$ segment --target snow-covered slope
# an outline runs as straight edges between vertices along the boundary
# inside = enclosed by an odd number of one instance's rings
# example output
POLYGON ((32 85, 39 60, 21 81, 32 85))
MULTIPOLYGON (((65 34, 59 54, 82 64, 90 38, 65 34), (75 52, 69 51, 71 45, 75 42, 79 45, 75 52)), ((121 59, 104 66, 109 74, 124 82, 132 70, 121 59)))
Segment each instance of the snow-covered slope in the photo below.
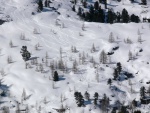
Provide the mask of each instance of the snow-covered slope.
MULTIPOLYGON (((92 100, 95 92, 98 92, 101 99, 104 93, 111 99, 110 104, 113 105, 116 100, 120 100, 120 102, 125 102, 125 105, 129 104, 133 99, 140 100, 140 96, 139 91, 140 87, 145 86, 147 89, 149 85, 145 84, 150 80, 149 72, 150 73, 149 67, 150 55, 149 49, 150 39, 149 40, 150 32, 150 27, 148 23, 130 23, 126 24, 122 23, 113 24, 93 23, 85 22, 79 19, 75 12, 72 12, 71 7, 72 5, 69 0, 54 0, 51 6, 59 9, 57 11, 61 13, 60 15, 50 8, 44 8, 43 12, 39 13, 36 13, 37 5, 35 0, 0 0, 0 6, 1 12, 3 12, 2 16, 9 15, 12 20, 13 21, 7 22, 0 26, 0 47, 1 51, 0 56, 0 68, 5 74, 0 76, 3 82, 1 88, 3 89, 9 90, 7 96, 2 98, 0 106, 9 106, 12 113, 16 110, 17 101, 22 104, 19 107, 24 107, 28 104, 31 113, 37 113, 40 109, 41 105, 41 113, 46 113, 48 112, 57 113, 53 108, 60 108, 62 104, 71 108, 65 112, 70 113, 83 113, 83 109, 85 113, 98 113, 101 111, 97 106, 96 110, 91 102, 86 102, 86 107, 77 107, 73 92, 78 91, 83 94, 88 91, 92 100), (116 66, 116 62, 121 62, 123 70, 134 74, 134 78, 132 80, 132 87, 135 93, 131 93, 131 86, 129 86, 128 80, 120 81, 113 81, 112 86, 118 87, 119 91, 112 91, 107 83, 108 78, 113 78, 113 70, 116 66), (53 62, 60 60, 60 48, 62 48, 62 57, 64 64, 68 66, 68 72, 64 73, 58 70, 60 81, 56 82, 53 82, 52 77, 53 76, 49 66, 53 62), (26 46, 31 53, 31 59, 37 58, 39 63, 43 64, 44 69, 43 73, 36 71, 36 65, 31 65, 31 60, 27 61, 32 67, 25 69, 26 62, 23 61, 20 51, 22 46, 26 46), (111 61, 108 60, 108 64, 99 64, 94 67, 92 63, 89 62, 92 57, 95 59, 96 63, 99 63, 99 58, 101 51, 110 52, 112 48, 118 46, 120 47, 111 57, 111 61), (78 73, 73 73, 71 69, 74 60, 78 61, 78 73), (112 31, 115 38, 115 43, 108 43, 109 36, 112 31), (79 59, 79 54, 85 54, 86 61, 83 65, 79 59), (128 62, 128 54, 130 50, 135 58, 135 59, 128 62), (25 90, 27 99, 21 103, 22 98, 23 89, 25 90), (140 33, 143 41, 141 44, 137 42, 138 38, 138 30, 140 33), (71 46, 75 46, 79 52, 75 53, 71 53, 71 46), (43 58, 45 63, 46 52, 48 55, 48 67, 42 61, 43 58), (93 53, 90 52, 93 44, 95 45, 97 51, 93 53), (132 44, 128 44, 123 41, 128 38, 132 40, 132 44), (24 34, 26 38, 24 41, 20 39, 21 34, 24 34), (7 61, 9 56, 11 57, 13 62, 9 64, 7 61), (11 48, 9 44, 11 40, 14 46, 11 48), (39 44, 38 50, 34 50, 37 44, 39 44), (39 33, 33 34, 34 28, 39 33), (99 80, 97 80, 97 69, 99 74, 99 80), (142 48, 144 52, 138 52, 142 48), (81 30, 83 25, 85 30, 81 30), (35 11, 35 15, 31 14, 35 11), (55 24, 57 20, 58 25, 55 24), (61 3, 60 7, 57 6, 61 3), (112 95, 116 95, 113 98, 112 95), (61 103, 61 97, 63 98, 61 103), (89 109, 93 109, 90 112, 89 109)), ((121 11, 125 8, 132 14, 134 13, 143 17, 149 17, 149 2, 148 4, 148 8, 144 8, 136 3, 132 4, 126 0, 119 3, 114 1, 109 0, 112 8, 117 11, 121 11), (148 10, 147 14, 142 14, 142 10, 148 10)), ((142 113, 149 112, 148 106, 144 107, 142 105, 139 109, 143 111, 142 113)))

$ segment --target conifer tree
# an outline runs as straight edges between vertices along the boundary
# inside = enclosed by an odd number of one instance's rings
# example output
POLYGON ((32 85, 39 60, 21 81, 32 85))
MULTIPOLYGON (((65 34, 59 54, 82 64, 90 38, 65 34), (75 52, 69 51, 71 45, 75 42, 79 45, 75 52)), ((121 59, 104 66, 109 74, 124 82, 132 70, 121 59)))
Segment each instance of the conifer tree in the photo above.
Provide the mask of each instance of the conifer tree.
POLYGON ((112 82, 113 81, 109 78, 107 82, 107 85, 108 83, 111 87, 112 82))
POLYGON ((117 65, 117 70, 120 75, 121 70, 122 72, 122 67, 120 62, 118 62, 117 65))
POLYGON ((95 11, 96 10, 98 10, 99 6, 99 4, 97 0, 94 4, 95 11))
POLYGON ((38 3, 38 7, 39 11, 42 11, 43 9, 43 5, 42 0, 39 0, 38 3))
POLYGON ((117 79, 119 75, 117 69, 114 69, 114 74, 113 72, 114 80, 116 80, 117 79))
POLYGON ((59 77, 57 71, 54 72, 53 81, 59 81, 59 77))
POLYGON ((146 90, 144 86, 140 88, 140 94, 141 98, 145 98, 145 91, 146 93, 145 89, 146 90))

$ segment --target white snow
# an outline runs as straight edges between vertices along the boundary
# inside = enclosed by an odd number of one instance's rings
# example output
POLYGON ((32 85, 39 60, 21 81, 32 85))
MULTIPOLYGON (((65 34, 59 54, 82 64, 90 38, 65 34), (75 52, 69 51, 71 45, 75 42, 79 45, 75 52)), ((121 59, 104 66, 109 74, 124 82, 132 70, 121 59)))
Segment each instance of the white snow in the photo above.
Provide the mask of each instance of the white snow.
MULTIPOLYGON (((75 12, 72 12, 71 7, 72 5, 69 0, 54 0, 52 6, 58 8, 58 4, 62 3, 61 7, 57 10, 62 14, 60 16, 54 11, 49 8, 44 8, 43 12, 32 15, 32 12, 36 12, 37 6, 34 0, 0 0, 0 8, 4 14, 1 16, 10 15, 13 21, 7 22, 0 26, 0 47, 1 51, 0 56, 0 69, 4 69, 5 76, 0 76, 3 82, 2 84, 7 85, 10 94, 6 97, 1 98, 4 102, 1 106, 9 106, 12 113, 15 111, 16 107, 12 108, 12 104, 16 106, 16 101, 21 102, 22 90, 25 89, 28 99, 22 103, 25 105, 28 103, 31 113, 37 113, 36 106, 42 108, 41 113, 51 112, 55 113, 57 112, 51 108, 61 108, 61 94, 65 99, 63 102, 63 106, 68 106, 70 109, 70 113, 80 113, 84 111, 86 113, 98 113, 100 112, 99 108, 95 109, 93 104, 87 104, 86 107, 77 107, 74 97, 74 91, 79 91, 84 95, 85 91, 89 92, 92 99, 95 92, 98 92, 101 99, 104 93, 111 99, 110 104, 114 104, 115 100, 125 101, 125 104, 129 104, 133 99, 140 99, 139 89, 144 85, 147 89, 149 85, 145 84, 150 80, 149 72, 150 74, 150 64, 146 63, 150 61, 149 43, 150 29, 148 23, 131 23, 125 24, 123 23, 109 24, 89 22, 85 22, 79 19, 75 12), (75 75, 71 70, 67 73, 63 73, 62 71, 58 71, 58 75, 63 79, 55 83, 51 80, 52 78, 50 67, 46 67, 42 60, 47 52, 49 56, 48 64, 54 60, 58 61, 60 58, 60 47, 62 48, 63 54, 63 60, 69 68, 72 68, 73 61, 70 61, 70 59, 79 61, 79 53, 83 54, 84 51, 86 57, 87 63, 83 65, 78 63, 78 68, 81 72, 75 75), (135 77, 131 80, 133 84, 133 88, 136 93, 131 93, 127 80, 120 82, 113 81, 112 86, 115 86, 120 89, 120 92, 112 91, 107 84, 107 80, 112 77, 113 69, 116 65, 117 62, 121 62, 123 70, 133 73, 135 77), (90 58, 93 56, 96 62, 99 63, 99 56, 102 50, 106 52, 111 52, 112 47, 119 46, 119 48, 111 57, 112 64, 108 64, 109 68, 105 65, 101 64, 96 68, 104 68, 104 71, 99 69, 98 71, 99 75, 99 83, 96 79, 96 70, 91 63, 89 63, 90 58), (44 73, 36 72, 36 66, 34 65, 29 69, 25 69, 25 64, 20 53, 21 47, 26 45, 29 51, 32 53, 31 58, 38 57, 38 62, 43 64, 45 72, 44 73), (115 38, 115 43, 109 43, 107 38, 112 31, 115 38), (136 58, 136 59, 128 62, 128 52, 131 51, 136 58), (138 29, 140 30, 141 36, 143 41, 141 45, 138 41, 137 43, 138 35, 138 29), (125 44, 123 40, 128 38, 132 40, 133 44, 125 44), (76 46, 78 53, 71 53, 71 46, 76 46), (98 51, 91 54, 91 50, 93 43, 98 51), (8 64, 7 61, 8 56, 12 56, 13 63, 8 64), (20 34, 24 34, 27 40, 20 40, 20 34), (15 47, 11 48, 8 46, 11 39, 15 47), (40 45, 39 50, 35 51, 35 45, 39 43, 40 45), (143 51, 136 56, 136 54, 142 47, 143 51), (45 96, 47 101, 46 105, 43 103, 45 96), (82 31, 83 22, 85 26, 85 31, 82 31), (34 29, 37 29, 38 34, 33 33, 34 29), (59 25, 55 25, 57 18, 59 25), (70 18, 66 16, 70 14, 70 18), (83 36, 79 36, 80 32, 83 36), (135 74, 138 70, 139 74, 135 74), (140 83, 141 79, 144 83, 140 83), (113 93, 116 97, 112 97, 113 93), (92 111, 88 111, 91 107, 92 111), (55 87, 53 90, 53 83, 55 87)), ((134 13, 140 16, 140 18, 145 17, 150 17, 149 0, 148 3, 148 8, 141 7, 138 3, 131 4, 128 0, 124 0, 118 4, 118 2, 109 0, 110 5, 109 8, 113 7, 115 12, 120 11, 125 7, 131 15, 134 13), (146 14, 140 13, 145 10, 149 11, 146 14)), ((149 107, 140 107, 143 113, 150 112, 149 106, 149 107)), ((68 109, 67 113, 69 113, 68 109)))

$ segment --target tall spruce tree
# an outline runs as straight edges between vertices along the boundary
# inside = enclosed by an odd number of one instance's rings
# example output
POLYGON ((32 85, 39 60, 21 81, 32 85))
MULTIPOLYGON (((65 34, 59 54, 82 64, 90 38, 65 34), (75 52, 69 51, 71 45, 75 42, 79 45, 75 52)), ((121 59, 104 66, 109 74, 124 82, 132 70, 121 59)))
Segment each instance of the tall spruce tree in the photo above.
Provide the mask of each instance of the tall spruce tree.
POLYGON ((113 24, 114 18, 114 12, 113 14, 112 10, 108 10, 107 17, 107 23, 113 24))
POLYGON ((97 0, 94 4, 95 11, 96 10, 98 10, 99 6, 99 4, 97 0))
POLYGON ((123 9, 122 12, 122 22, 124 23, 128 23, 129 21, 129 17, 128 13, 126 9, 123 9))

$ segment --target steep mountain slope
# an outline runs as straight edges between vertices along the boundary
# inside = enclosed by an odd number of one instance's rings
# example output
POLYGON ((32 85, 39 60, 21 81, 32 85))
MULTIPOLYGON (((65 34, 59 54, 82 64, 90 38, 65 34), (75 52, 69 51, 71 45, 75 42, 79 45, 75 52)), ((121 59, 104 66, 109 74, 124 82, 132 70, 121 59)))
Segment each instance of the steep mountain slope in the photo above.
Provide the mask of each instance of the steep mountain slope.
MULTIPOLYGON (((63 103, 63 107, 67 107, 71 108, 65 112, 70 113, 92 113, 99 113, 100 111, 99 107, 95 108, 92 100, 95 92, 98 92, 101 100, 104 93, 110 98, 110 105, 113 106, 114 102, 118 100, 126 105, 128 105, 133 99, 140 100, 140 87, 145 86, 147 90, 149 85, 145 83, 150 80, 149 73, 150 73, 149 66, 150 55, 149 48, 150 41, 148 37, 150 34, 149 30, 150 30, 148 23, 130 23, 126 24, 122 23, 112 24, 107 24, 82 21, 71 9, 72 5, 69 0, 56 0, 50 5, 58 10, 56 11, 51 8, 45 8, 41 13, 37 13, 37 5, 35 0, 0 0, 0 8, 4 15, 9 15, 12 20, 13 21, 7 22, 0 26, 0 46, 1 50, 0 57, 0 69, 6 73, 1 75, 2 83, 3 84, 0 89, 7 90, 7 95, 1 98, 1 107, 5 106, 9 106, 12 113, 17 109, 17 100, 20 104, 20 109, 24 109, 27 105, 31 113, 37 113, 39 110, 42 113, 52 112, 53 113, 58 113, 52 108, 60 108, 63 103), (129 80, 117 81, 113 80, 112 87, 107 84, 107 80, 113 77, 113 72, 117 62, 121 62, 123 70, 133 74, 135 78, 131 78, 133 92, 131 92, 131 87, 129 84, 129 80), (49 66, 51 62, 58 63, 60 59, 60 48, 62 48, 62 59, 67 66, 68 72, 64 72, 56 69, 61 80, 57 82, 53 82, 52 71, 49 66), (84 95, 85 91, 90 92, 91 101, 85 101, 86 107, 77 107, 73 92, 78 91, 84 95), (115 51, 106 64, 99 64, 99 58, 101 51, 110 52, 115 46, 119 46, 119 49, 115 51), (28 50, 32 53, 30 61, 24 62, 20 53, 22 46, 27 46, 28 50), (42 73, 35 70, 41 66, 32 65, 32 59, 37 59, 39 64, 43 65, 44 70, 42 73), (72 66, 75 59, 78 63, 78 70, 75 74, 72 70, 72 66), (115 43, 109 43, 108 41, 111 31, 115 39, 115 43), (128 54, 130 50, 132 52, 134 59, 127 62, 129 58, 128 54), (71 46, 75 46, 79 51, 75 53, 71 52, 71 46), (26 93, 26 100, 22 101, 23 88, 26 93), (128 44, 123 41, 128 38, 132 40, 132 44, 128 44), (90 52, 93 44, 94 44, 97 52, 90 52), (92 55, 96 63, 95 66, 90 62, 92 55), (139 33, 142 38, 142 43, 137 42, 139 33), (46 59, 45 60, 46 52, 48 55, 48 66, 45 65, 46 59), (83 64, 81 59, 79 59, 79 54, 80 53, 82 58, 85 57, 85 60, 83 64), (7 62, 10 55, 12 59, 12 64, 7 62), (30 64, 29 68, 25 70, 26 62, 30 64), (25 40, 20 40, 21 34, 25 36, 25 40), (13 48, 10 47, 10 41, 13 41, 13 48), (36 45, 40 45, 37 51, 36 49, 36 45), (38 33, 33 33, 34 29, 38 33), (82 30, 83 24, 85 31, 82 30), (143 51, 139 52, 142 47, 143 51), (41 62, 43 58, 45 62, 41 62), (116 92, 113 88, 117 88, 116 92)), ((149 17, 149 2, 147 8, 142 7, 136 3, 132 4, 126 0, 119 3, 115 1, 108 1, 113 9, 120 12, 124 7, 132 14, 134 13, 138 15, 141 14, 140 18, 145 17, 149 17), (148 11, 146 14, 141 12, 146 10, 148 11)), ((149 105, 145 106, 142 105, 136 109, 141 109, 143 113, 149 112, 149 105)))

